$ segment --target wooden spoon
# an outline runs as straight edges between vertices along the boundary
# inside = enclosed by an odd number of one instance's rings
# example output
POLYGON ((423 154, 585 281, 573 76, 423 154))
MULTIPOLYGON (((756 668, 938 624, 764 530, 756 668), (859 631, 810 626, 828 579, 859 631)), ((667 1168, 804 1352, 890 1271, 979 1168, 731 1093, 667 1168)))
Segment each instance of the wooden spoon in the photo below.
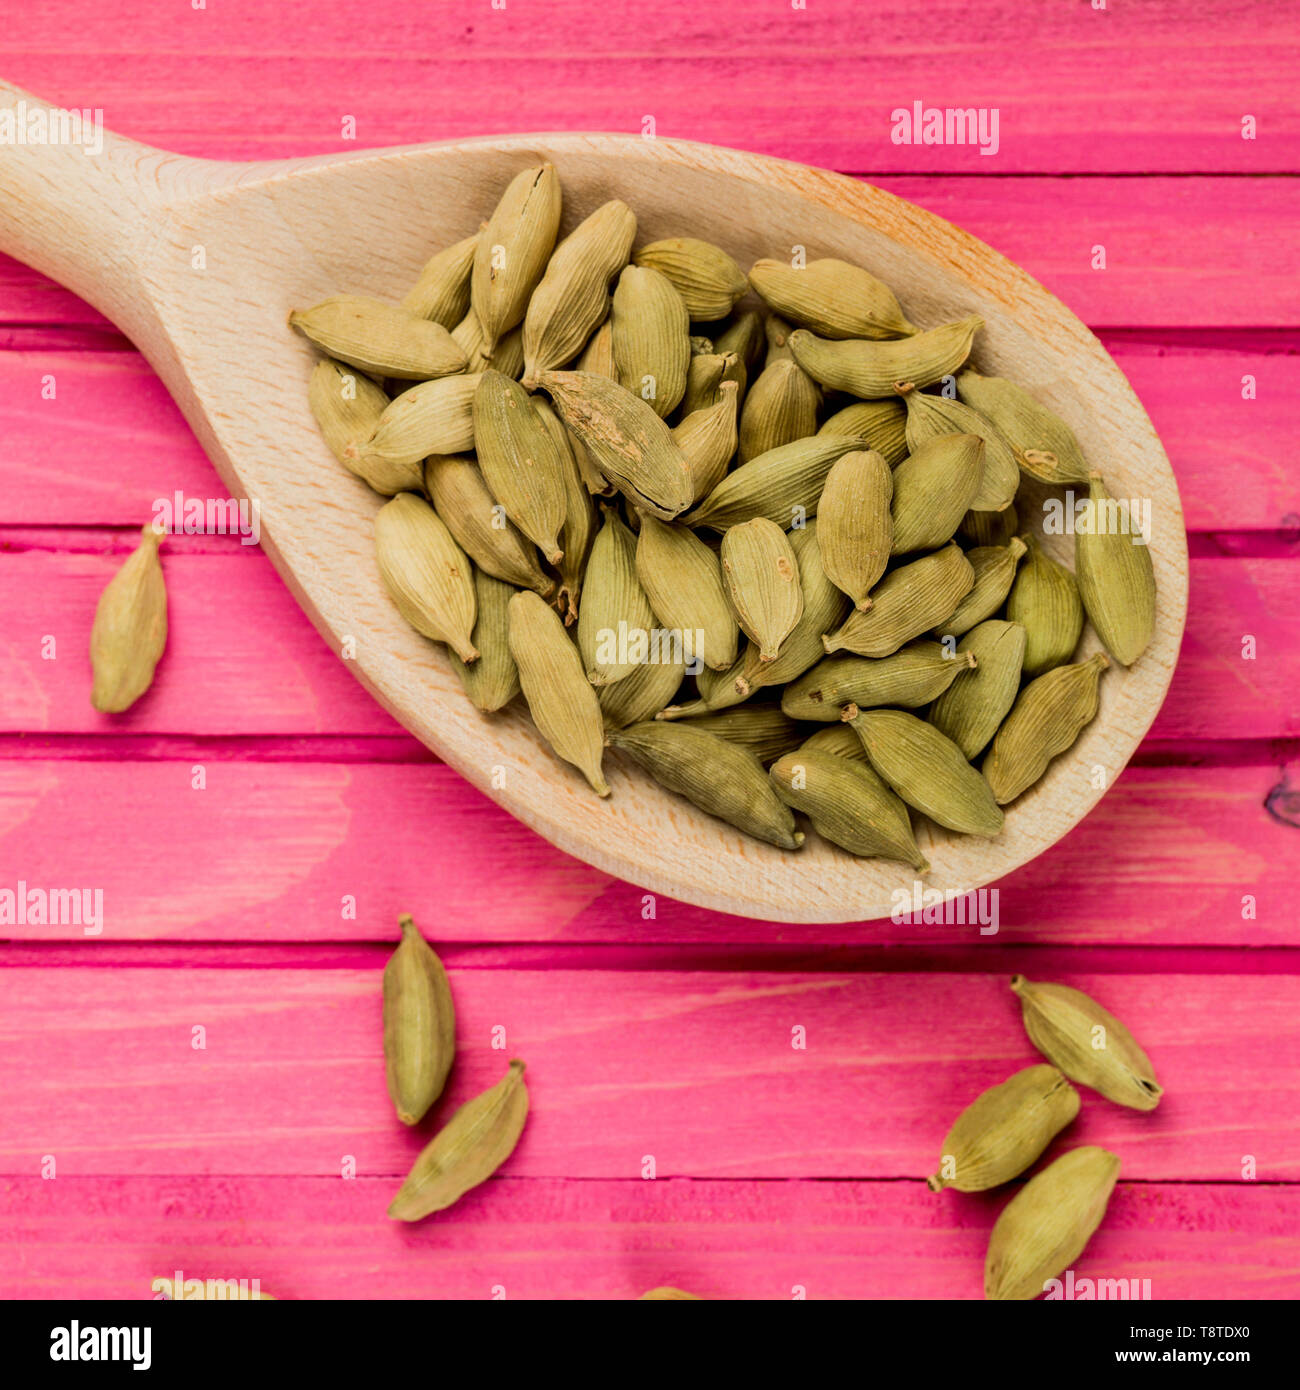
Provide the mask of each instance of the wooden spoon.
MULTIPOLYGON (((70 144, 0 146, 0 247, 83 296, 131 337, 167 384, 232 495, 259 503, 262 546, 325 639, 386 708, 461 774, 557 846, 649 890, 725 911, 792 922, 836 922, 903 912, 923 887, 951 894, 982 887, 1032 859, 1071 829, 1112 784, 1153 720, 1170 680, 1186 616, 1187 550, 1177 486, 1150 422, 1119 369, 1088 330, 1033 279, 988 247, 942 220, 864 183, 816 169, 701 144, 627 136, 580 134, 504 137, 287 161, 239 164, 178 157, 106 133, 100 154, 70 144), (601 202, 618 195, 638 214, 638 242, 687 233, 717 241, 745 267, 761 256, 834 256, 864 265, 893 286, 910 317, 925 328, 974 312, 986 319, 971 361, 981 371, 1016 378, 1069 421, 1115 497, 1150 499, 1159 612, 1156 640, 1130 671, 1114 667, 1103 677, 1100 715, 1038 786, 1009 808, 1005 830, 993 841, 954 836, 922 821, 917 837, 933 868, 921 885, 906 865, 853 858, 810 835, 802 851, 787 853, 746 838, 607 755, 611 798, 597 799, 573 769, 553 758, 521 708, 485 718, 467 701, 441 650, 406 627, 381 586, 372 549, 372 518, 382 501, 333 460, 306 405, 313 349, 285 325, 289 311, 342 291, 400 300, 429 254, 476 230, 515 171, 546 159, 554 163, 564 187, 564 233, 601 202)), ((0 84, 0 107, 27 116, 44 103, 0 84)), ((1069 564, 1073 539, 1047 535, 1044 546, 1069 564)), ((1089 629, 1079 655, 1098 649, 1089 629)))

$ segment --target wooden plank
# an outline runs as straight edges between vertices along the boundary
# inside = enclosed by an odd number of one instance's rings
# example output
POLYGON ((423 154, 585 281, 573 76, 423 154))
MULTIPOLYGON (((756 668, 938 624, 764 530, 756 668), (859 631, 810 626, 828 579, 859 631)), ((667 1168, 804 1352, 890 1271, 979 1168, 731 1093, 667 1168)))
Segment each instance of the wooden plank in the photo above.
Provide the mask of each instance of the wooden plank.
MULTIPOLYGON (((399 1179, 451 1109, 499 1078, 512 1055, 526 1060, 532 1109, 525 1134, 507 1167, 509 1176, 637 1179, 648 1161, 659 1178, 922 1178, 936 1168, 951 1120, 982 1090, 1040 1059, 1028 1041, 1006 975, 452 970, 459 1054, 447 1095, 417 1133, 397 1122, 384 1087, 379 978, 387 952, 375 951, 369 970, 9 968, 0 979, 7 1120, 0 1138, 0 1172, 34 1177, 49 1154, 60 1175, 338 1175, 352 1157, 357 1174, 399 1179)), ((1080 1115, 1056 1146, 1099 1143, 1120 1152, 1128 1179, 1237 1182, 1250 1155, 1260 1182, 1300 1180, 1300 972, 1267 976, 1222 974, 1163 977, 1067 975, 1126 1021, 1149 1052, 1166 1095, 1157 1111, 1139 1114, 1085 1092, 1080 1115)))
MULTIPOLYGON (((391 940, 396 915, 411 910, 438 938, 451 941, 679 942, 975 944, 980 941, 1174 945, 1289 946, 1300 942, 1294 899, 1300 853, 1288 773, 1267 765, 1130 767, 1092 814, 1047 853, 996 884, 997 932, 985 938, 977 926, 889 920, 824 926, 779 924, 720 914, 644 893, 555 850, 442 765, 223 762, 218 756, 167 762, 0 761, 0 888, 103 889, 103 940, 391 940), (191 789, 201 768, 206 788, 191 789), (355 920, 342 914, 355 899, 355 920)), ((28 924, 0 925, 0 934, 18 941, 85 940, 82 926, 28 924)))
MULTIPOLYGON (((231 537, 176 537, 165 542, 164 563, 169 595, 169 642, 152 690, 125 718, 100 716, 89 705, 88 637, 99 593, 136 539, 133 532, 12 532, 11 548, 0 552, 0 611, 6 612, 5 641, 0 647, 0 678, 8 694, 0 710, 0 734, 250 736, 322 734, 349 737, 408 738, 353 677, 347 663, 332 655, 259 551, 231 537)), ((1300 609, 1294 601, 1300 577, 1296 559, 1221 557, 1192 560, 1189 623, 1174 681, 1152 734, 1160 740, 1289 738, 1300 734, 1300 711, 1291 696, 1300 675, 1300 609), (1246 637, 1254 638, 1254 657, 1242 657, 1246 637)), ((406 757, 425 757, 412 738, 406 757)))
MULTIPOLYGON (((43 348, 0 352, 0 525, 55 526, 130 525, 151 514, 155 499, 180 491, 189 496, 222 495, 214 471, 158 379, 137 352, 62 350, 58 338, 81 341, 71 330, 51 330, 43 348), (46 398, 51 380, 57 396, 46 398)), ((1244 335, 1205 347, 1179 336, 1157 341, 1122 333, 1103 340, 1133 384, 1161 435, 1179 481, 1189 531, 1273 530, 1298 511, 1294 481, 1277 443, 1300 411, 1300 353, 1244 335), (1256 378, 1257 399, 1241 399, 1245 376, 1256 378)))
MULTIPOLYGON (((672 1284, 709 1299, 980 1299, 986 1239, 1005 1194, 931 1196, 919 1183, 829 1182, 491 1180, 446 1214, 400 1229, 383 1217, 392 1185, 371 1179, 221 1177, 20 1179, 0 1186, 0 1298, 150 1298, 157 1277, 256 1279, 279 1298, 634 1299, 651 1287, 672 1284)), ((1099 1230, 1074 1266, 1077 1279, 1149 1279, 1153 1299, 1295 1299, 1300 1293, 1300 1187, 1257 1184, 1178 1185, 1120 1182, 1099 1230)))
POLYGON ((1251 0, 1205 9, 1156 0, 1134 7, 1052 6, 1025 25, 1023 9, 1007 0, 940 0, 918 25, 915 10, 897 0, 872 4, 868 25, 854 0, 819 0, 803 9, 721 2, 682 22, 645 23, 637 11, 576 0, 475 10, 390 7, 383 16, 382 42, 360 42, 349 10, 325 13, 305 0, 224 0, 219 10, 178 26, 166 10, 139 15, 126 35, 105 14, 60 0, 76 43, 52 44, 35 11, 12 13, 0 49, 11 78, 54 102, 101 105, 124 134, 188 153, 233 159, 342 149, 341 116, 355 115, 360 142, 379 145, 527 130, 635 130, 652 113, 659 134, 707 140, 845 169, 1113 172, 1277 171, 1300 164, 1300 139, 1291 81, 1296 59, 1296 17, 1289 9, 1251 0), (919 100, 928 106, 991 107, 1000 111, 998 154, 985 159, 969 146, 892 144, 891 112, 919 100), (349 71, 347 104, 340 108, 331 85, 343 60, 349 71), (1256 116, 1259 139, 1240 138, 1244 115, 1256 116))

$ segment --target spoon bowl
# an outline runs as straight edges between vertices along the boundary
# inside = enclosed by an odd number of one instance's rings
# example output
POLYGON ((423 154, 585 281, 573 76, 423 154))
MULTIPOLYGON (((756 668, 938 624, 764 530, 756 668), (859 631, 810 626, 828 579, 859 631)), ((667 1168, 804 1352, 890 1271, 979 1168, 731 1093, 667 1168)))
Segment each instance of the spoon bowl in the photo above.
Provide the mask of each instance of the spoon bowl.
MULTIPOLYGON (((1099 715, 1035 788, 1007 808, 1005 829, 993 840, 956 836, 919 820, 916 838, 932 867, 921 886, 953 895, 990 884, 1044 851, 1078 822, 1112 784, 1153 721, 1171 679, 1186 615, 1187 549, 1178 490, 1159 439, 1124 376, 1090 332, 1036 281, 983 243, 925 211, 855 179, 766 157, 680 141, 592 133, 502 137, 300 160, 237 164, 174 156, 106 133, 99 155, 70 144, 0 148, 0 248, 77 291, 129 335, 167 384, 231 495, 258 503, 262 546, 323 637, 385 708, 462 775, 556 846, 648 890, 732 913, 791 922, 834 922, 883 917, 912 903, 917 877, 906 865, 854 858, 811 834, 800 852, 782 852, 731 830, 607 753, 611 798, 597 799, 575 770, 553 757, 519 703, 491 717, 472 707, 442 651, 405 625, 384 590, 373 553, 372 520, 383 501, 332 458, 307 407, 313 348, 286 326, 289 312, 344 291, 400 301, 429 255, 477 230, 516 171, 546 160, 556 165, 565 196, 561 236, 607 198, 622 197, 638 216, 637 242, 688 234, 716 241, 744 267, 763 256, 838 257, 864 266, 893 287, 909 317, 924 328, 977 312, 986 320, 970 361, 979 371, 1013 377, 1069 422, 1115 497, 1149 501, 1158 602, 1157 635, 1131 670, 1115 666, 1102 677, 1099 715)), ((0 110, 44 104, 0 83, 0 110)), ((1071 535, 1045 535, 1047 551, 1071 564, 1071 535)), ((1099 648, 1088 628, 1078 657, 1099 648)))

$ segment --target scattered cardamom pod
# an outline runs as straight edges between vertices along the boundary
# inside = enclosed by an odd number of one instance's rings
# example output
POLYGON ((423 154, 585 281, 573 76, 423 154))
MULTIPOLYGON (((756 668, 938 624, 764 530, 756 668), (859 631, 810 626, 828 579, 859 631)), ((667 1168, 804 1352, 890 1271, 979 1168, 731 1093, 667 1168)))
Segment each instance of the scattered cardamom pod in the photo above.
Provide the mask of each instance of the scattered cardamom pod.
POLYGON ((601 767, 604 743, 604 727, 596 692, 588 681, 578 649, 568 636, 558 615, 536 594, 523 590, 509 600, 508 646, 517 666, 521 688, 537 728, 558 756, 578 768, 599 796, 610 795, 601 767))
POLYGON ((603 524, 594 541, 584 580, 584 594, 577 622, 577 641, 589 682, 599 687, 622 679, 649 657, 649 636, 655 625, 653 609, 638 577, 637 540, 612 507, 606 507, 603 524))
POLYGON ((691 359, 689 316, 684 302, 670 281, 656 270, 631 265, 623 270, 613 295, 610 317, 614 360, 618 381, 627 390, 647 403, 663 419, 674 411, 685 395, 688 366, 691 359))
POLYGON ((992 1231, 985 1268, 985 1297, 990 1300, 1031 1300, 1042 1294, 1047 1283, 1074 1264, 1102 1220, 1120 1170, 1119 1158, 1103 1148, 1088 1146, 1069 1151, 1032 1178, 1002 1211, 992 1231))
POLYGON ((487 350, 485 335, 475 312, 471 307, 451 331, 453 338, 466 354, 469 372, 482 372, 492 368, 515 380, 521 376, 524 367, 523 326, 517 326, 501 336, 491 351, 487 350))
POLYGON ((928 721, 957 745, 968 760, 972 760, 987 746, 1015 701, 1018 692, 1026 640, 1024 628, 1013 622, 987 620, 970 629, 957 647, 957 659, 968 658, 972 666, 967 675, 938 694, 928 713, 928 721))
POLYGON ((582 586, 592 545, 600 526, 593 494, 584 480, 582 457, 586 452, 567 430, 549 402, 537 395, 530 400, 553 442, 560 459, 565 495, 565 517, 560 538, 563 554, 559 567, 560 583, 555 599, 557 609, 564 618, 567 627, 576 623, 582 586))
POLYGON ((768 364, 750 388, 741 413, 739 435, 739 456, 742 464, 772 449, 815 435, 817 411, 820 403, 820 391, 810 377, 789 357, 768 364))
POLYGON ((656 270, 671 282, 683 300, 692 320, 704 323, 715 322, 728 316, 735 304, 749 290, 749 283, 743 271, 727 253, 711 243, 693 237, 674 237, 650 243, 637 252, 634 259, 636 265, 656 270))
POLYGON ((842 716, 856 729, 874 769, 904 801, 941 825, 962 833, 990 837, 1000 833, 1004 816, 983 776, 969 764, 957 745, 931 725, 906 712, 887 709, 861 710, 850 704, 842 716))
POLYGON ((777 313, 828 339, 892 339, 915 333, 917 328, 907 320, 890 288, 861 267, 829 258, 810 261, 799 269, 773 259, 761 259, 752 266, 748 277, 758 295, 777 313))
POLYGON ((739 630, 723 581, 720 559, 688 527, 644 515, 637 543, 636 572, 656 618, 664 628, 686 635, 702 634, 702 650, 691 652, 713 670, 725 670, 737 662, 739 630))
POLYGON ((445 969, 408 914, 400 917, 401 942, 388 961, 383 974, 384 1053, 389 1094, 400 1120, 407 1125, 416 1125, 442 1093, 455 1056, 455 1018, 450 988, 445 969))
POLYGON ((539 382, 548 393, 565 424, 590 453, 597 468, 636 508, 668 521, 690 506, 693 488, 691 470, 666 425, 650 406, 612 380, 583 372, 545 372, 539 382))
POLYGON ((1067 1076, 1119 1104, 1142 1111, 1154 1110, 1163 1094, 1150 1061, 1127 1027, 1088 995, 1066 985, 1031 982, 1015 974, 1010 985, 1021 1001, 1023 1020, 1030 1039, 1038 1050, 1067 1076))
POLYGON ((425 264, 415 284, 402 301, 402 308, 418 317, 434 321, 450 331, 463 320, 470 308, 470 279, 478 238, 475 234, 432 256, 425 264))
POLYGON ((764 320, 764 330, 767 343, 767 349, 764 361, 764 368, 770 367, 777 361, 794 361, 788 345, 788 338, 794 330, 794 326, 773 313, 764 320))
POLYGON ((90 648, 93 676, 91 703, 101 713, 119 713, 129 708, 150 686, 167 639, 167 596, 159 554, 160 535, 150 523, 142 527, 140 543, 114 575, 100 595, 91 631, 90 648))
POLYGON ((1016 506, 1013 502, 1000 511, 987 511, 973 510, 967 513, 958 529, 959 536, 974 546, 1005 546, 1018 533, 1019 523, 1016 506))
POLYGON ((777 797, 758 758, 746 748, 683 722, 669 723, 653 720, 609 732, 610 745, 628 755, 664 787, 689 799, 694 805, 758 839, 785 849, 796 849, 804 842, 804 835, 796 830, 792 813, 777 797))
POLYGON ((597 689, 599 705, 607 728, 621 728, 655 718, 671 702, 681 686, 686 674, 686 660, 670 652, 670 659, 644 663, 634 668, 625 678, 597 689))
POLYGON ((387 394, 361 371, 329 358, 322 358, 314 369, 310 380, 308 398, 313 415, 330 449, 342 464, 381 495, 390 496, 400 491, 419 489, 420 469, 417 463, 391 465, 379 460, 369 467, 363 456, 364 446, 374 433, 389 402, 387 394))
POLYGON ((906 436, 909 449, 915 452, 928 441, 938 437, 955 434, 975 435, 984 441, 983 469, 978 489, 970 504, 971 510, 995 513, 1012 505, 1019 486, 1020 472, 1013 450, 989 420, 970 406, 942 394, 926 395, 909 382, 900 382, 897 387, 907 410, 906 436))
POLYGON ((491 352, 499 338, 523 321, 529 299, 542 278, 555 245, 561 214, 561 186, 553 166, 548 163, 521 171, 511 181, 478 238, 471 275, 471 303, 483 328, 487 351, 491 352))
POLYGON ((497 371, 483 372, 473 400, 473 425, 479 465, 492 496, 504 507, 507 517, 538 547, 551 565, 559 564, 563 554, 558 538, 565 521, 566 504, 563 459, 523 386, 497 371))
POLYGON ((581 372, 602 376, 614 380, 618 379, 613 360, 612 339, 612 326, 607 318, 591 336, 575 364, 575 369, 581 372))
POLYGON ((387 1212, 391 1219, 413 1222, 451 1206, 467 1192, 490 1177, 512 1153, 523 1130, 528 1111, 528 1094, 524 1079, 524 1062, 512 1059, 504 1080, 460 1107, 419 1156, 387 1212))
POLYGON ((1106 648, 1121 665, 1131 666, 1149 645, 1156 627, 1156 592, 1151 554, 1144 538, 1134 536, 1120 520, 1121 513, 1106 490, 1098 472, 1089 474, 1089 499, 1081 506, 1075 529, 1075 574, 1084 609, 1106 648))
POLYGON ((853 601, 855 608, 865 611, 871 607, 869 592, 885 571, 893 545, 893 521, 891 510, 894 480, 890 469, 882 455, 870 450, 855 450, 841 456, 830 469, 818 505, 819 535, 823 565, 829 578, 853 601))
POLYGON ((337 295, 307 310, 290 313, 289 324, 329 355, 356 368, 397 379, 422 381, 465 371, 468 359, 445 327, 399 307, 358 295, 337 295))
MULTIPOLYGON (((701 354, 693 353, 688 365, 686 390, 681 405, 681 414, 684 419, 697 412, 708 408, 717 402, 721 386, 728 377, 728 368, 735 365, 735 358, 713 353, 701 354)), ((737 410, 741 391, 741 385, 735 382, 737 410)))
POLYGON ((729 527, 722 538, 721 565, 724 584, 741 629, 760 647, 760 661, 769 662, 775 659, 782 643, 791 633, 803 614, 803 597, 799 582, 798 562, 783 529, 761 516, 752 520, 729 527))
POLYGON ((400 614, 413 629, 432 640, 447 643, 465 663, 476 661, 479 654, 471 639, 477 611, 471 564, 431 505, 412 493, 400 493, 384 505, 374 518, 374 534, 379 573, 400 614))
POLYGON ((765 767, 800 745, 803 734, 795 722, 786 716, 778 704, 748 704, 695 717, 685 721, 685 727, 702 729, 752 752, 765 767))
POLYGON ((430 455, 424 462, 424 489, 443 523, 477 568, 515 587, 532 589, 547 598, 554 589, 554 581, 542 572, 535 547, 506 516, 505 508, 495 501, 476 463, 464 455, 430 455))
POLYGON ((650 1300, 662 1301, 675 1300, 684 1300, 703 1301, 698 1296, 670 1286, 662 1286, 648 1291, 641 1296, 639 1301, 650 1300))
POLYGON ((1023 538, 1027 546, 1027 554, 1018 571, 1007 601, 1007 617, 1023 626, 1026 633, 1024 675, 1031 679, 1070 660, 1078 644, 1084 620, 1083 606, 1074 574, 1046 554, 1033 536, 1027 533, 1023 538))
POLYGON ((762 516, 786 530, 800 520, 814 516, 829 469, 843 454, 863 447, 860 439, 822 435, 802 440, 774 449, 734 469, 683 520, 692 527, 706 526, 718 532, 762 516))
POLYGON ((944 1141, 939 1171, 926 1180, 934 1193, 950 1187, 965 1193, 984 1191, 1008 1182, 1027 1170, 1040 1157, 1055 1136, 1078 1115, 1081 1097, 1054 1066, 1036 1065, 1017 1072, 1006 1081, 987 1089, 958 1116, 944 1141))
POLYGON ((672 438, 686 460, 692 478, 692 502, 698 501, 714 489, 725 475, 737 447, 737 408, 738 388, 735 382, 723 381, 720 385, 716 402, 686 415, 671 431, 672 438))
POLYGON ((878 857, 905 862, 922 874, 930 867, 916 844, 905 803, 887 786, 867 763, 806 745, 779 758, 768 773, 779 797, 790 807, 807 815, 818 835, 860 857, 878 857))
POLYGON ((508 636, 509 628, 508 604, 515 591, 514 587, 477 568, 474 577, 476 616, 471 639, 479 655, 472 663, 465 664, 454 651, 448 650, 448 658, 472 703, 483 712, 492 713, 504 708, 520 690, 518 672, 509 648, 508 636))
POLYGON ((867 447, 879 453, 892 468, 901 462, 908 453, 905 429, 907 414, 902 402, 896 397, 892 399, 854 402, 829 417, 816 432, 820 435, 834 435, 863 438, 867 447))
POLYGON ((1018 384, 1003 378, 982 375, 967 367, 957 378, 957 389, 960 397, 990 421, 1012 448, 1019 466, 1024 473, 1048 484, 1065 485, 1087 483, 1088 468, 1075 435, 1068 425, 1018 384))
POLYGON ((892 554, 899 555, 937 548, 951 539, 969 508, 971 500, 980 486, 985 449, 982 439, 969 433, 935 436, 917 446, 893 471, 893 495, 891 505, 893 528, 892 554))
POLYGON ((725 356, 732 353, 736 358, 737 379, 743 396, 748 372, 757 366, 765 351, 766 337, 762 316, 754 309, 739 311, 713 334, 713 348, 715 353, 725 356))
POLYGON ((474 448, 473 403, 481 374, 451 376, 418 384, 396 398, 384 409, 374 433, 360 448, 359 467, 370 473, 408 468, 417 469, 430 454, 456 454, 474 448))
POLYGON ((968 358, 975 333, 984 325, 981 317, 973 315, 965 319, 894 341, 876 342, 860 339, 831 340, 801 329, 792 334, 788 344, 796 362, 818 383, 866 400, 886 398, 894 393, 897 382, 909 382, 918 388, 927 387, 954 373, 968 358))
POLYGON ((1002 607, 1015 577, 1017 566, 1027 547, 1019 538, 1013 537, 1007 546, 974 547, 965 553, 974 573, 974 584, 955 610, 934 633, 938 637, 959 637, 995 613, 1002 607))
POLYGON ((841 722, 820 728, 799 746, 809 753, 823 752, 863 764, 870 768, 870 764, 863 746, 855 731, 847 724, 841 722))
POLYGON ((529 300, 523 326, 525 369, 524 384, 532 390, 543 371, 563 366, 574 359, 607 316, 610 306, 609 282, 626 266, 636 230, 636 217, 627 204, 615 198, 598 208, 555 248, 544 275, 529 300))
POLYGON ((966 652, 954 656, 937 642, 917 641, 884 658, 826 657, 808 672, 785 686, 781 706, 792 719, 821 722, 839 721, 842 707, 851 703, 865 709, 886 706, 918 707, 929 703, 951 687, 959 674, 974 670, 977 660, 966 652))
POLYGON ((1054 668, 1025 686, 995 737, 982 769, 999 804, 1008 804, 1040 780, 1052 759, 1072 746, 1085 726, 1094 718, 1098 708, 1100 672, 1110 663, 1100 652, 1082 663, 1054 668))
POLYGON ((823 638, 826 653, 848 650, 867 657, 888 657, 909 641, 938 626, 951 614, 974 583, 974 570, 956 543, 951 544, 888 573, 872 592, 870 610, 851 612, 843 625, 823 638))

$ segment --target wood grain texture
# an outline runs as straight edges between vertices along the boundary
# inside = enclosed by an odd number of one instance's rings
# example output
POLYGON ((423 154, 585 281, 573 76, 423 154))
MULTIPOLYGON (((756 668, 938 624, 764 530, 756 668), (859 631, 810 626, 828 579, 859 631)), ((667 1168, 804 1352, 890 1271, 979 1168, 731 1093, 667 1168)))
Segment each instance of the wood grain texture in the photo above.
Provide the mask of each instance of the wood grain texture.
POLYGON ((340 150, 344 115, 356 117, 358 141, 370 147, 522 130, 588 129, 634 132, 653 114, 660 136, 684 136, 853 171, 1254 172, 1294 169, 1300 157, 1300 132, 1290 79, 1298 49, 1295 12, 1262 0, 1146 0, 1141 4, 1035 6, 1031 22, 1013 0, 938 0, 924 14, 898 0, 874 0, 867 17, 856 0, 815 0, 804 9, 727 0, 685 13, 667 0, 623 7, 568 0, 504 7, 388 4, 381 16, 352 0, 321 6, 308 0, 226 0, 203 11, 143 7, 125 28, 109 13, 72 0, 48 0, 38 9, 14 9, 0 38, 0 71, 58 102, 102 105, 114 125, 137 138, 192 154, 242 159, 340 150), (986 159, 970 146, 897 146, 890 141, 890 112, 919 100, 930 106, 995 107, 1000 111, 999 153, 986 159), (1244 115, 1257 118, 1258 139, 1242 140, 1244 115), (51 43, 54 32, 76 34, 76 43, 51 43), (348 73, 344 94, 336 95, 339 70, 348 73))
MULTIPOLYGON (((0 526, 134 526, 151 514, 156 499, 176 493, 204 498, 220 487, 214 471, 158 377, 121 336, 90 336, 68 327, 9 331, 17 346, 0 353, 0 526), (57 394, 45 399, 51 381, 57 394)), ((1300 513, 1300 492, 1279 442, 1300 410, 1300 336, 1290 350, 1271 337, 1244 333, 1204 346, 1185 334, 1153 339, 1124 332, 1101 338, 1145 406, 1171 458, 1190 532, 1268 531, 1294 524, 1300 513), (1257 398, 1242 399, 1245 377, 1255 378, 1257 398)), ((76 536, 63 539, 68 546, 87 543, 76 536)), ((12 299, 0 292, 0 314, 12 299)))
POLYGON ((1186 609, 1186 544, 1176 483, 1148 419, 1121 374, 1080 322, 1018 269, 963 232, 881 192, 828 173, 703 146, 597 135, 472 142, 325 162, 223 166, 162 155, 111 137, 93 174, 80 150, 59 146, 0 165, 0 246, 83 293, 133 337, 169 386, 233 495, 258 500, 264 549, 335 651, 355 641, 358 678, 421 740, 553 844, 645 886, 715 908, 796 920, 841 920, 882 912, 904 878, 884 861, 857 861, 815 840, 796 855, 752 842, 610 761, 611 798, 593 799, 552 755, 532 723, 510 710, 489 727, 470 705, 444 658, 404 624, 383 589, 368 533, 379 499, 333 466, 304 399, 312 353, 284 330, 289 308, 317 301, 342 285, 390 296, 411 280, 430 248, 465 234, 491 207, 510 173, 543 157, 554 161, 565 188, 567 225, 618 190, 636 207, 643 241, 678 229, 683 202, 709 211, 698 227, 747 263, 774 245, 802 244, 867 265, 896 287, 914 320, 935 323, 977 310, 988 323, 974 365, 1021 379, 1069 420, 1115 495, 1147 498, 1158 521, 1151 544, 1158 606, 1155 638, 1138 663, 1103 682, 1098 716, 1075 745, 1009 813, 1005 830, 986 842, 927 829, 920 838, 937 889, 983 885, 1039 855, 1078 822, 1102 795, 1097 767, 1117 776, 1154 717, 1172 674, 1186 609), (191 268, 194 245, 209 249, 202 274, 191 268))
MULTIPOLYGON (((459 1051, 447 1092, 418 1133, 398 1124, 384 1085, 380 1015, 381 951, 370 969, 10 969, 0 981, 4 1023, 0 1061, 7 1079, 0 1171, 12 1177, 37 1175, 42 1155, 53 1154, 62 1176, 206 1174, 335 1175, 350 1154, 359 1174, 400 1178, 451 1109, 499 1079, 512 1055, 526 1060, 530 1120, 506 1170, 510 1176, 637 1178, 648 1155, 659 1177, 919 1177, 934 1171, 951 1120, 982 1090, 1037 1060, 1005 975, 543 971, 451 970, 459 1051)), ((1141 1038, 1166 1094, 1154 1113, 1125 1110, 1087 1091, 1079 1117, 1056 1144, 1100 1143, 1121 1153, 1128 1178, 1239 1181, 1248 1155, 1261 1181, 1297 1181, 1300 1169, 1300 974, 1232 975, 1164 977, 1158 989, 1142 976, 1064 977, 1102 1001, 1141 1038)))
MULTIPOLYGON (((263 1291, 291 1299, 634 1299, 651 1287, 672 1284, 715 1299, 879 1299, 980 1299, 986 1239, 1006 1195, 930 1194, 920 1182, 587 1181, 494 1179, 465 1197, 454 1212, 402 1230, 382 1217, 392 1184, 365 1178, 142 1177, 100 1178, 63 1176, 51 1182, 28 1177, 0 1184, 0 1297, 150 1298, 153 1278, 174 1276, 260 1279, 263 1291)), ((1300 1295, 1300 1188, 1257 1183, 1181 1186, 1120 1181, 1102 1226, 1075 1267, 1077 1278, 1150 1279, 1152 1299, 1293 1299, 1300 1295)))

